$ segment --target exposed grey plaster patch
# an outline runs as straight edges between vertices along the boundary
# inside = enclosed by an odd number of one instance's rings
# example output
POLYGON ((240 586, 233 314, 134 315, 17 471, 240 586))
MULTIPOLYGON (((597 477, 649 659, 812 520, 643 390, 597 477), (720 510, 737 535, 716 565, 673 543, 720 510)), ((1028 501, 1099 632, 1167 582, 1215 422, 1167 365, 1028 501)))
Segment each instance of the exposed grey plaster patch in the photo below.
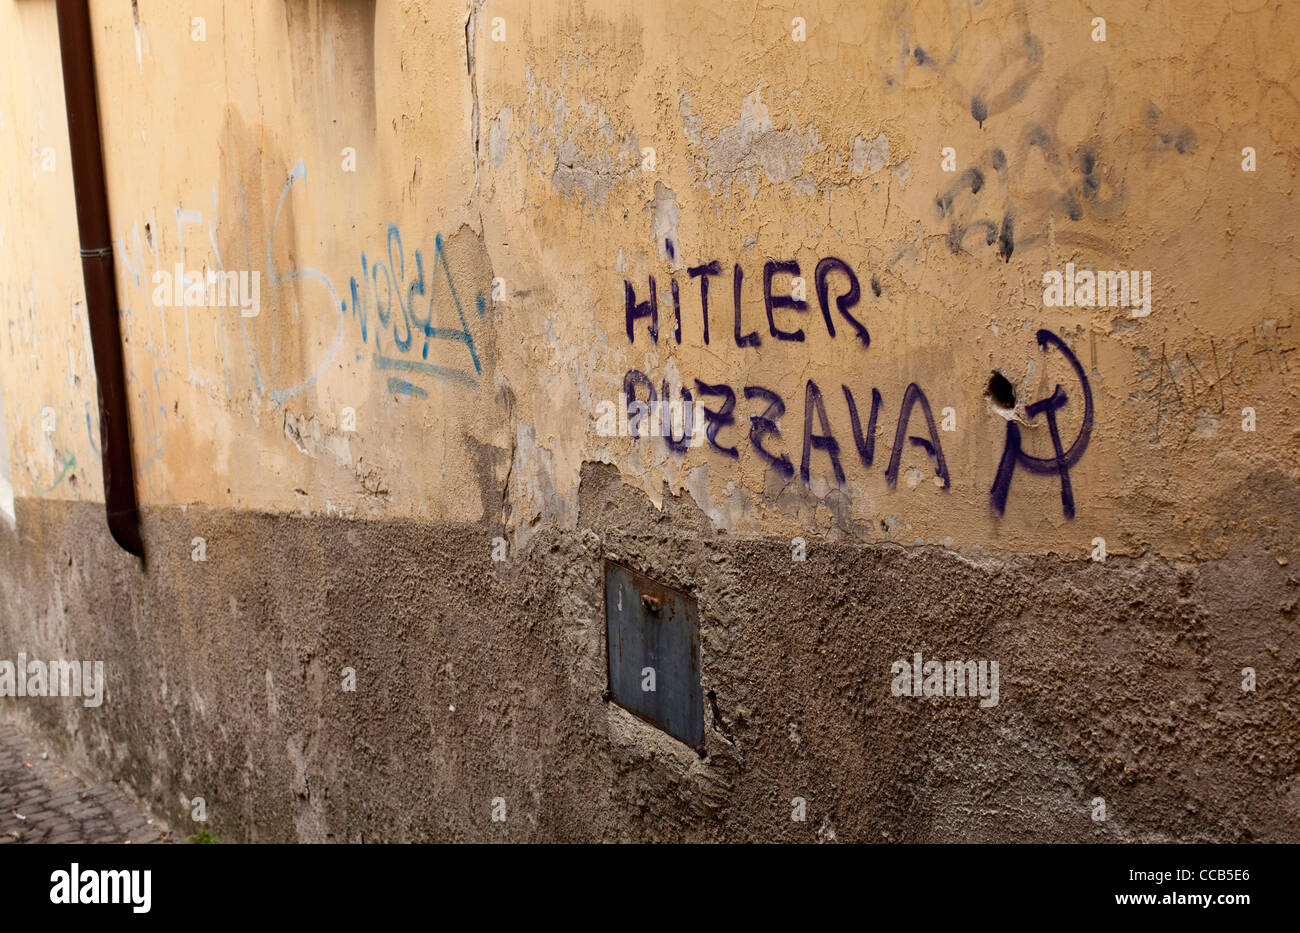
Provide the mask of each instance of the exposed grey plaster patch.
POLYGON ((683 487, 706 516, 715 530, 736 533, 743 530, 749 514, 750 497, 748 491, 737 487, 731 482, 715 497, 711 496, 709 488, 709 468, 707 463, 687 471, 682 478, 683 487))
POLYGON ((871 175, 878 172, 888 164, 890 155, 890 147, 888 139, 882 131, 868 144, 860 137, 855 137, 853 145, 853 170, 855 174, 861 174, 865 168, 871 175))
POLYGON ((678 232, 679 220, 678 206, 674 192, 661 182, 656 181, 654 191, 654 210, 652 228, 658 254, 661 260, 668 262, 671 268, 679 270, 682 266, 682 251, 678 232), (673 250, 672 256, 668 254, 666 241, 671 241, 673 250))
POLYGON ((911 172, 909 159, 892 168, 892 173, 899 183, 900 188, 904 188, 911 172))
POLYGON ((518 423, 516 433, 514 463, 511 473, 515 486, 513 493, 514 500, 520 504, 525 521, 515 524, 516 545, 522 547, 538 523, 554 522, 565 528, 572 525, 573 505, 557 492, 555 480, 555 461, 551 451, 539 445, 534 427, 528 424, 518 423))
POLYGON ((314 458, 324 451, 332 454, 336 462, 343 464, 351 464, 352 454, 348 437, 331 429, 323 428, 320 420, 314 417, 298 414, 286 408, 284 416, 284 435, 290 439, 301 453, 314 458))
POLYGON ((810 123, 804 131, 793 125, 789 130, 775 130, 768 109, 761 100, 760 91, 756 89, 744 98, 737 123, 724 128, 715 136, 711 136, 691 110, 689 93, 681 96, 679 106, 684 131, 691 145, 703 150, 703 185, 712 193, 730 194, 732 182, 743 184, 756 194, 761 174, 774 184, 801 179, 800 193, 808 193, 811 180, 802 172, 804 159, 818 146, 816 130, 810 123))
POLYGON ((852 160, 853 170, 855 174, 860 174, 864 169, 868 161, 867 152, 867 145, 863 139, 859 136, 855 136, 853 142, 853 151, 852 160))
POLYGON ((635 132, 619 140, 611 118, 602 107, 580 95, 577 109, 572 108, 565 96, 542 80, 536 80, 528 69, 526 76, 531 104, 529 119, 530 148, 528 154, 530 165, 535 160, 544 177, 548 174, 555 190, 564 197, 583 196, 592 211, 604 207, 607 198, 616 181, 630 177, 638 169, 640 160, 638 142, 635 132), (539 111, 549 112, 549 120, 539 111))
POLYGON ((552 124, 551 129, 558 137, 563 130, 569 111, 569 106, 567 100, 564 96, 555 93, 548 102, 551 107, 552 113, 552 124))
POLYGON ((604 153, 594 157, 584 157, 576 143, 570 139, 561 142, 556 155, 556 164, 552 174, 553 187, 563 196, 570 197, 579 194, 602 208, 617 176, 613 160, 604 153))
POLYGON ((513 114, 511 107, 504 107, 499 112, 496 118, 492 121, 489 131, 489 157, 493 167, 500 167, 504 159, 508 146, 513 114))

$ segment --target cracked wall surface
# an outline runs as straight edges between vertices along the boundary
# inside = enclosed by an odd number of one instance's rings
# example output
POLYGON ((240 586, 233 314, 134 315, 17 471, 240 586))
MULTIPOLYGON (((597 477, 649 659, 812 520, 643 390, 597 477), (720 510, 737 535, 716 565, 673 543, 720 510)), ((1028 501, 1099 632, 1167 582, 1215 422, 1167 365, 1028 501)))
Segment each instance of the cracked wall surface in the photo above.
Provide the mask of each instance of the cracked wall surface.
POLYGON ((105 711, 14 707, 100 769, 126 777, 173 819, 193 785, 222 786, 218 826, 235 838, 490 838, 485 801, 504 785, 523 809, 515 838, 938 838, 1293 839, 1300 812, 1294 706, 1300 274, 1296 209, 1300 10, 1287 3, 1218 0, 1197 7, 1006 0, 934 3, 731 5, 319 2, 181 7, 91 3, 137 489, 145 514, 146 564, 117 555, 104 527, 97 397, 82 285, 53 5, 0 7, 0 40, 14 65, 0 80, 0 155, 11 179, 0 218, 0 401, 14 521, 0 500, 0 658, 35 648, 113 660, 105 711), (702 760, 604 702, 601 561, 610 557, 699 598, 708 757, 702 760), (1001 659, 1004 697, 994 713, 892 697, 889 662, 913 653, 1001 659), (622 395, 702 403, 706 439, 628 435, 622 395), (256 272, 260 307, 185 305, 158 275, 256 272), (1146 307, 1045 304, 1046 273, 1068 273, 1151 288, 1146 307), (342 667, 362 671, 359 717, 335 694, 342 667), (815 817, 794 827, 773 817, 803 788, 815 817), (1079 816, 1098 794, 1121 803, 1107 826, 1079 816), (1259 671, 1258 693, 1238 689, 1243 667, 1259 671))

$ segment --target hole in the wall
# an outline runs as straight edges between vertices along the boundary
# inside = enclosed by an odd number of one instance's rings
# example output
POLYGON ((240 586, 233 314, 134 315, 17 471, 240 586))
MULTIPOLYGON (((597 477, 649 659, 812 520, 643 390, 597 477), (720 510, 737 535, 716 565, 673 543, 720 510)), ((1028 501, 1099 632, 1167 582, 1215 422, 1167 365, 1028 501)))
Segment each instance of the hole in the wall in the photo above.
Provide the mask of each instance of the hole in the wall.
POLYGON ((1016 399, 1014 387, 1010 381, 1000 372, 994 371, 990 377, 986 391, 986 395, 999 407, 1005 409, 1014 409, 1016 405, 1016 399))

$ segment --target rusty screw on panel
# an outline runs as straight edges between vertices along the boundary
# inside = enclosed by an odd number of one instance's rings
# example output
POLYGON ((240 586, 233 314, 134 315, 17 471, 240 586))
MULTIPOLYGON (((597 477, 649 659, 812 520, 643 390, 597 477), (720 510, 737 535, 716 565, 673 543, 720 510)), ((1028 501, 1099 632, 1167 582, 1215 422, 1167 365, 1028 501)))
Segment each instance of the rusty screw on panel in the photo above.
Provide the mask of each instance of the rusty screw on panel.
POLYGON ((641 596, 641 601, 644 608, 649 612, 654 613, 658 613, 661 608, 661 603, 660 599, 652 595, 643 593, 641 596))

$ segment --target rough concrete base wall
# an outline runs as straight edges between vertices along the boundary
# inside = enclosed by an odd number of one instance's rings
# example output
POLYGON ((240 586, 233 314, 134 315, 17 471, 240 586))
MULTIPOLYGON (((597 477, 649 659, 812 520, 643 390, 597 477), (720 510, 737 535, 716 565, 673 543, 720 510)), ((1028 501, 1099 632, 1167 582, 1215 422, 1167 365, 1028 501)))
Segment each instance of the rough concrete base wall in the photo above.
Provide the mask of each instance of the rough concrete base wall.
MULTIPOLYGON (((490 560, 496 528, 168 508, 146 510, 147 571, 111 544, 99 504, 18 500, 16 546, 0 547, 0 657, 104 659, 108 698, 97 710, 70 699, 3 701, 100 776, 125 780, 179 830, 192 826, 181 796, 206 799, 212 832, 223 840, 383 840, 1300 841, 1300 806, 1296 613, 1300 568, 1280 565, 1266 545, 1194 566, 1151 559, 1096 562, 888 545, 810 545, 806 563, 791 563, 789 542, 716 536, 690 500, 669 499, 660 513, 604 467, 586 468, 578 532, 540 530, 504 563, 490 560), (608 556, 689 591, 700 600, 707 759, 601 699, 606 684, 601 560, 608 556), (975 699, 893 697, 890 664, 917 651, 931 658, 999 660, 1000 704, 981 709, 975 699), (188 541, 205 536, 208 561, 192 562, 188 541), (791 798, 807 799, 808 821, 791 821, 791 798), (1258 690, 1242 691, 1242 667, 1258 670, 1258 690), (356 668, 357 691, 340 690, 342 668, 356 668), (506 798, 507 821, 491 821, 494 797, 506 798), (1091 819, 1095 797, 1106 799, 1107 821, 1091 819)), ((1294 497, 1279 508, 1300 516, 1294 497)))

